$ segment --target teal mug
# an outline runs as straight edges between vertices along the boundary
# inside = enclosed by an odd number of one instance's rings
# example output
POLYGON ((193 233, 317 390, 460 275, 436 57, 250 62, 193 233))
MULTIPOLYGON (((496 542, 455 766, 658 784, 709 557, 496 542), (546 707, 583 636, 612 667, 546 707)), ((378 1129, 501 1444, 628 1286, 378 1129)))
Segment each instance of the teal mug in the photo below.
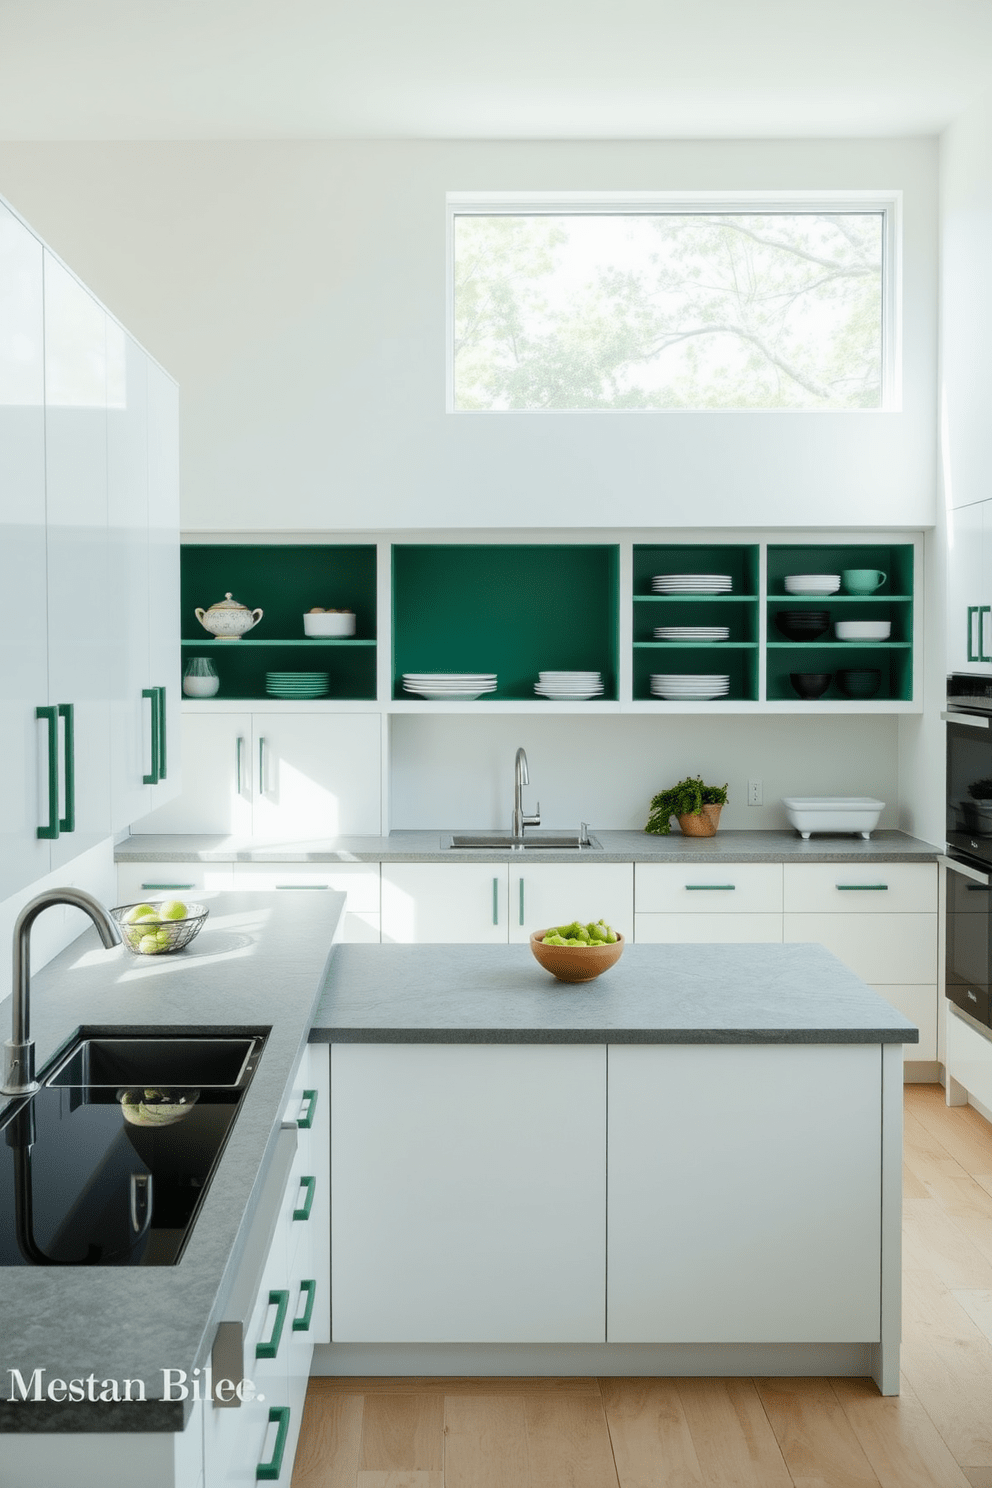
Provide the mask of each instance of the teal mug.
POLYGON ((887 576, 885 572, 874 569, 852 569, 843 571, 841 576, 844 589, 849 593, 866 595, 874 592, 886 582, 887 576))

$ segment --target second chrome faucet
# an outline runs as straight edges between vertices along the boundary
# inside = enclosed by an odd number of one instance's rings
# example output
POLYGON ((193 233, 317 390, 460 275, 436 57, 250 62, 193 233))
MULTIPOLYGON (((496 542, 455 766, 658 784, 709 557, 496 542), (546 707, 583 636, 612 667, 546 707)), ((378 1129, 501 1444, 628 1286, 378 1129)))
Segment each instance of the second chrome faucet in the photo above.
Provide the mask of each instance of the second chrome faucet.
POLYGON ((523 838, 526 826, 540 826, 540 804, 538 801, 534 815, 526 815, 523 808, 523 786, 529 784, 529 773, 526 752, 522 747, 516 751, 514 774, 514 802, 512 816, 512 834, 514 838, 523 838))

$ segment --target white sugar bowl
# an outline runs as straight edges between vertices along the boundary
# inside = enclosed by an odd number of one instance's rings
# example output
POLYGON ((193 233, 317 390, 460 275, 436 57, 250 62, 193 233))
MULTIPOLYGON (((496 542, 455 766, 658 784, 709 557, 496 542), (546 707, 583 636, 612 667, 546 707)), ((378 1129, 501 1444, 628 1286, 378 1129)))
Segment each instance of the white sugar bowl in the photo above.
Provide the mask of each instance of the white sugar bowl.
POLYGON ((263 612, 261 608, 251 610, 232 598, 232 594, 228 592, 223 600, 212 605, 206 610, 197 607, 194 612, 200 624, 218 640, 238 640, 262 618, 263 612))

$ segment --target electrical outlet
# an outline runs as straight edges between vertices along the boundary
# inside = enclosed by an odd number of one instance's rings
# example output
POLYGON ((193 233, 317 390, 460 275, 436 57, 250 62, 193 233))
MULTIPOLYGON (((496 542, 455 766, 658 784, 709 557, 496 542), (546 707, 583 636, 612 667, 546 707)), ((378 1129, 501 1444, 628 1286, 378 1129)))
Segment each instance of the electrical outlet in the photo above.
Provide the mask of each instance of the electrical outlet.
POLYGON ((763 803, 763 784, 761 779, 749 779, 747 789, 747 800, 749 806, 761 806, 763 803))

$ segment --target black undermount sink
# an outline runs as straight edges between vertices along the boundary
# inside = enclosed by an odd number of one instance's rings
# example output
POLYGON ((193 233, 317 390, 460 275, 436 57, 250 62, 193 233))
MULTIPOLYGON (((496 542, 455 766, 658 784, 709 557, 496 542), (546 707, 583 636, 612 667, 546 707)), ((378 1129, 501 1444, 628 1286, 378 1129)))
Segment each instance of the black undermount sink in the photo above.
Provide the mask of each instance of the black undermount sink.
POLYGON ((172 1037, 81 1034, 73 1046, 48 1063, 35 1094, 15 1100, 0 1121, 0 1266, 169 1266, 180 1260, 265 1044, 265 1036, 221 1033, 172 1037))
POLYGON ((105 1087, 161 1085, 237 1087, 250 1071, 245 1069, 256 1052, 260 1040, 250 1037, 226 1037, 204 1036, 172 1038, 150 1037, 91 1037, 82 1039, 43 1080, 44 1085, 105 1087))
POLYGON ((454 834, 442 840, 444 847, 450 850, 495 851, 563 851, 602 851, 602 844, 592 836, 583 838, 578 834, 529 832, 525 837, 516 838, 510 833, 454 834))

